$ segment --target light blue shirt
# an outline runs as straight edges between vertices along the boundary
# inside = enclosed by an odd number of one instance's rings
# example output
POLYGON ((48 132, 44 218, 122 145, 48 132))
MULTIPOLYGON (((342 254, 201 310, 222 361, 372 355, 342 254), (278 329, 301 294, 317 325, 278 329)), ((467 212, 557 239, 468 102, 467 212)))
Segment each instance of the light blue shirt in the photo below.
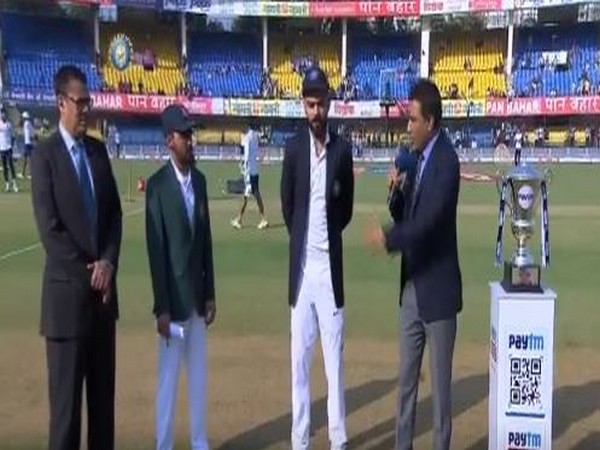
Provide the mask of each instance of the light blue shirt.
POLYGON ((191 169, 186 172, 185 174, 180 171, 174 161, 171 158, 171 163, 175 171, 176 176, 179 183, 181 192, 184 200, 188 221, 193 231, 194 225, 194 219, 195 197, 193 186, 191 178, 191 169))
POLYGON ((79 158, 82 157, 84 158, 84 162, 86 166, 92 189, 92 193, 93 193, 95 197, 95 190, 93 178, 90 164, 87 155, 85 151, 85 145, 80 140, 79 144, 83 151, 79 152, 77 148, 77 143, 68 131, 63 127, 62 123, 59 122, 59 132, 67 148, 73 164, 78 180, 80 176, 79 171, 79 158))
POLYGON ((426 146, 422 153, 423 160, 422 161, 420 169, 420 173, 418 174, 419 180, 422 180, 422 176, 434 146, 439 136, 439 130, 431 139, 426 146))

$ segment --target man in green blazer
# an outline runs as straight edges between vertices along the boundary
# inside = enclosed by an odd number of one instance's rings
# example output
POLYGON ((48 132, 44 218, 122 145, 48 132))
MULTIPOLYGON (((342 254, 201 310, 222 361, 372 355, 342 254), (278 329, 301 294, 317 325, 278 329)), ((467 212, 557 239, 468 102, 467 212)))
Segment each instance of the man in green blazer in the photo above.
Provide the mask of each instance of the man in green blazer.
POLYGON ((206 329, 213 321, 216 314, 212 246, 206 180, 204 176, 194 165, 192 138, 194 126, 187 111, 181 105, 171 105, 163 111, 161 119, 170 155, 169 161, 148 180, 146 199, 146 237, 154 297, 153 313, 156 317, 159 336, 158 381, 156 403, 156 422, 157 450, 172 450, 174 445, 173 426, 181 359, 185 361, 187 369, 190 420, 191 446, 193 450, 209 450, 206 428, 206 329))

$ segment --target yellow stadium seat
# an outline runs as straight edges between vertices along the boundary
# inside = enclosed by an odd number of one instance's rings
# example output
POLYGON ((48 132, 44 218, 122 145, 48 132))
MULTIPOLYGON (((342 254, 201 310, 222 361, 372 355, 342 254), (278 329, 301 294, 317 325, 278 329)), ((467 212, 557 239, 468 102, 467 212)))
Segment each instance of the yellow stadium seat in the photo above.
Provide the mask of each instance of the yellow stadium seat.
POLYGON ((203 144, 212 144, 219 145, 223 143, 227 145, 240 145, 241 140, 241 136, 244 130, 242 126, 229 125, 225 126, 210 126, 205 129, 199 130, 196 133, 195 137, 197 142, 203 144))
POLYGON ((184 76, 180 66, 180 61, 177 38, 172 29, 158 24, 141 24, 133 22, 121 21, 117 23, 103 24, 101 28, 101 46, 103 58, 103 63, 102 67, 104 80, 108 86, 117 89, 120 82, 127 82, 131 84, 133 93, 139 93, 138 83, 142 83, 144 93, 157 93, 162 90, 166 95, 175 95, 178 88, 184 84, 184 76), (118 34, 124 34, 130 39, 134 52, 142 52, 147 49, 151 49, 156 57, 156 65, 154 70, 146 70, 141 66, 133 62, 123 71, 116 69, 112 64, 109 52, 109 48, 112 41, 118 34), (151 34, 147 31, 151 29, 151 34))
POLYGON ((495 73, 495 68, 504 66, 504 40, 501 33, 490 32, 479 35, 467 34, 454 35, 450 38, 440 35, 438 39, 432 39, 431 52, 431 59, 433 63, 433 70, 432 77, 444 95, 448 92, 452 84, 457 84, 460 96, 477 99, 482 99, 486 97, 489 90, 506 94, 506 79, 504 73, 495 73), (466 70, 465 65, 470 64, 470 70, 466 70))
POLYGON ((293 39, 274 35, 269 48, 269 59, 272 72, 272 77, 276 82, 283 93, 296 97, 300 95, 302 76, 293 69, 293 60, 300 57, 311 56, 315 59, 328 76, 331 87, 337 90, 341 82, 341 62, 338 50, 339 39, 335 37, 313 36, 304 36, 300 39, 293 39))

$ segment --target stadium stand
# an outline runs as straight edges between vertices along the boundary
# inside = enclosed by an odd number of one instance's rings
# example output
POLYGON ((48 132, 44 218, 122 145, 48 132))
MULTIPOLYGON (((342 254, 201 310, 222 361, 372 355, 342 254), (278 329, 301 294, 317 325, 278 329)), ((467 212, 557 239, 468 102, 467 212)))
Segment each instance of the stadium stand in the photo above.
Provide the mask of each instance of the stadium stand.
POLYGON ((488 96, 506 96, 506 81, 504 73, 504 45, 505 39, 502 33, 487 32, 478 35, 468 34, 456 34, 449 38, 447 34, 438 34, 432 35, 431 54, 432 67, 433 71, 432 77, 438 85, 443 95, 448 98, 467 98, 482 99, 488 96))
POLYGON ((279 97, 299 97, 301 82, 304 71, 313 64, 319 65, 327 74, 332 89, 337 90, 341 82, 341 63, 338 49, 339 49, 340 36, 319 36, 305 35, 298 40, 298 36, 290 37, 272 35, 269 60, 271 71, 271 76, 275 82, 279 97))
POLYGON ((6 62, 6 71, 8 84, 11 88, 53 90, 53 77, 60 65, 69 64, 78 66, 87 76, 90 89, 99 90, 101 83, 100 77, 94 63, 92 37, 86 24, 80 21, 53 17, 34 16, 10 13, 6 13, 0 17, 6 62))
POLYGON ((254 35, 227 33, 192 33, 189 39, 188 58, 188 74, 191 85, 199 95, 231 97, 252 97, 260 95, 262 69, 261 48, 258 38, 254 35))
POLYGON ((515 66, 513 77, 513 89, 517 96, 553 96, 590 95, 600 90, 600 35, 597 24, 582 24, 577 27, 561 28, 546 28, 524 29, 519 30, 516 41, 515 66))
POLYGON ((241 140, 241 136, 244 130, 243 125, 229 124, 223 124, 221 125, 215 125, 209 126, 205 129, 199 130, 196 133, 196 141, 203 144, 224 145, 240 145, 241 140))
POLYGON ((111 23, 103 24, 101 28, 101 45, 103 61, 102 70, 104 82, 109 90, 137 93, 147 93, 173 95, 183 91, 185 84, 184 74, 181 68, 181 59, 179 55, 177 34, 173 27, 157 23, 150 24, 133 21, 121 20, 117 23, 111 23), (112 40, 119 34, 124 34, 129 38, 132 44, 134 55, 133 62, 122 72, 112 65, 109 53, 109 48, 112 40), (135 55, 150 54, 144 64, 135 55))
POLYGON ((351 74, 357 84, 358 90, 356 97, 360 100, 379 99, 380 73, 386 70, 395 72, 395 86, 391 88, 395 98, 402 99, 408 98, 410 90, 419 74, 419 50, 418 37, 406 35, 404 36, 383 37, 373 36, 357 36, 350 42, 350 50, 351 74))

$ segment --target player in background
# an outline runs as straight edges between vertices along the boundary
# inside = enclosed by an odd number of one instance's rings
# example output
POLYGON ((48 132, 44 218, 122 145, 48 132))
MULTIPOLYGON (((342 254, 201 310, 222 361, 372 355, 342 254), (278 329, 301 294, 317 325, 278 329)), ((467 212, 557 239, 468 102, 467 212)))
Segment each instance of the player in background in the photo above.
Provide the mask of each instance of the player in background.
POLYGON ((18 191, 16 180, 12 150, 13 148, 14 138, 12 126, 7 117, 6 111, 3 106, 0 109, 0 155, 2 162, 3 170, 5 181, 5 192, 9 192, 12 186, 13 192, 17 193, 18 191))
POLYGON ((33 146, 36 139, 35 130, 31 120, 28 112, 24 111, 22 114, 23 126, 23 135, 24 143, 23 160, 21 178, 26 178, 31 179, 31 176, 27 174, 27 168, 30 157, 33 150, 33 146))
POLYGON ((243 149, 243 169, 245 184, 245 190, 242 205, 238 216, 231 221, 231 226, 237 229, 242 229, 243 216, 245 212, 250 193, 255 197, 260 215, 261 215, 261 220, 258 225, 258 229, 264 229, 268 227, 268 222, 265 215, 263 202, 259 187, 259 137, 256 124, 251 123, 246 133, 242 135, 241 141, 241 145, 243 149))

